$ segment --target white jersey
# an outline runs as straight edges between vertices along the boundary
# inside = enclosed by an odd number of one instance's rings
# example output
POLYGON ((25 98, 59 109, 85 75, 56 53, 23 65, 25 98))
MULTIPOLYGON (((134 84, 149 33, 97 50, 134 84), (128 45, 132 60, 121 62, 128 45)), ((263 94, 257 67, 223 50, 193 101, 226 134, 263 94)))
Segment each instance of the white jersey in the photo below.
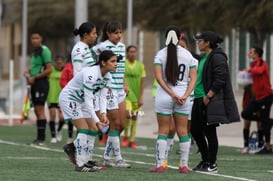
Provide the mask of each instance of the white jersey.
MULTIPOLYGON (((91 116, 94 121, 98 122, 99 120, 95 113, 94 108, 93 102, 95 98, 95 94, 98 92, 100 96, 100 111, 106 113, 106 96, 110 83, 111 79, 111 75, 109 72, 103 77, 102 77, 99 64, 94 66, 84 68, 76 75, 73 78, 65 87, 61 92, 59 99, 62 110, 66 108, 68 109, 73 107, 73 104, 77 105, 78 104, 83 107, 91 112, 91 116)), ((78 107, 71 111, 70 110, 68 116, 74 116, 74 113, 82 110, 78 107), (72 112, 73 115, 69 115, 72 112)))
POLYGON ((124 89, 124 82, 123 82, 125 70, 125 64, 126 48, 124 44, 120 42, 119 41, 116 45, 111 42, 108 40, 105 41, 100 43, 93 47, 92 46, 92 50, 98 55, 103 51, 106 50, 110 50, 114 52, 117 56, 121 54, 122 58, 117 64, 117 68, 115 72, 111 72, 112 76, 111 88, 119 91, 124 89))
MULTIPOLYGON (((189 51, 179 46, 177 46, 177 58, 179 71, 179 75, 175 86, 167 82, 165 75, 165 71, 167 59, 167 47, 160 50, 155 57, 154 64, 154 65, 158 65, 162 67, 162 73, 163 79, 173 91, 177 94, 181 96, 185 93, 188 87, 189 81, 189 77, 190 69, 195 68, 197 68, 198 64, 198 61, 193 57, 189 51)), ((190 103, 190 99, 187 99, 186 103, 182 106, 175 103, 170 95, 159 85, 157 87, 157 92, 155 102, 156 112, 159 113, 170 115, 176 112, 186 116, 189 116, 191 109, 192 104, 190 103)))
MULTIPOLYGON (((189 74, 191 68, 197 68, 197 64, 199 62, 193 57, 189 51, 179 46, 177 46, 177 57, 179 72, 179 76, 178 78, 175 86, 169 83, 167 83, 168 85, 171 89, 178 88, 181 90, 185 91, 179 94, 183 94, 185 92, 188 86, 189 74)), ((159 51, 155 57, 154 64, 154 65, 158 65, 162 66, 162 73, 163 79, 166 83, 167 81, 165 76, 165 72, 167 57, 167 46, 159 51)), ((160 86, 161 85, 157 86, 160 87, 160 86)))
POLYGON ((96 61, 97 60, 93 59, 90 49, 88 45, 81 41, 78 41, 74 46, 71 53, 71 58, 73 66, 73 70, 74 76, 85 67, 92 65, 96 63, 96 61))

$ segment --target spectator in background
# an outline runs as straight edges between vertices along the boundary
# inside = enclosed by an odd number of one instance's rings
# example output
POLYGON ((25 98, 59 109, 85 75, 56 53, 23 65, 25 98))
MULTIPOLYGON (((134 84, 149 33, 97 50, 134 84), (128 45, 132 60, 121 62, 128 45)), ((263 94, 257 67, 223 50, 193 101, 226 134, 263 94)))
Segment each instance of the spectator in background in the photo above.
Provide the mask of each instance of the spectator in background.
POLYGON ((139 148, 135 142, 135 137, 137 124, 138 112, 140 111, 141 107, 143 104, 144 82, 144 78, 146 77, 146 72, 144 66, 144 64, 137 60, 136 61, 137 51, 137 47, 133 45, 129 45, 126 50, 127 58, 125 62, 125 80, 129 90, 128 94, 126 98, 126 120, 124 132, 124 136, 121 145, 124 147, 128 145, 128 132, 130 129, 129 146, 130 147, 135 149, 139 148))
POLYGON ((240 117, 238 111, 231 83, 228 67, 227 56, 217 45, 224 40, 214 32, 207 31, 193 37, 198 43, 198 49, 206 54, 201 59, 198 66, 198 77, 194 92, 195 97, 192 109, 191 129, 191 133, 198 147, 201 154, 201 162, 192 170, 197 171, 210 172, 217 173, 218 169, 216 162, 217 158, 218 147, 217 128, 220 123, 228 123, 240 121, 240 117))
POLYGON ((47 98, 47 102, 48 106, 50 119, 49 120, 49 124, 51 135, 51 143, 57 143, 57 141, 61 141, 61 134, 60 132, 64 122, 63 116, 59 107, 59 95, 61 91, 60 80, 60 78, 64 64, 64 57, 62 56, 57 55, 54 60, 54 63, 52 67, 52 71, 49 76, 49 90, 47 98), (55 121, 57 114, 59 119, 58 122, 58 131, 56 136, 56 134, 55 121))
POLYGON ((30 60, 30 67, 24 72, 24 76, 25 76, 27 80, 27 84, 31 85, 31 100, 34 107, 34 111, 37 119, 37 136, 35 140, 30 144, 33 145, 43 146, 46 138, 45 134, 46 132, 46 126, 47 122, 44 108, 48 93, 49 87, 48 77, 52 70, 51 65, 52 58, 51 56, 51 52, 49 48, 42 44, 43 39, 41 34, 37 32, 33 32, 31 35, 31 42, 33 50, 30 60))
POLYGON ((253 81, 252 88, 253 88, 254 96, 248 103, 244 109, 241 114, 244 119, 249 120, 256 120, 260 119, 262 124, 263 133, 265 137, 265 144, 264 148, 258 151, 257 154, 267 154, 272 153, 272 149, 270 144, 272 121, 270 118, 270 111, 273 99, 272 89, 271 87, 269 73, 268 65, 266 61, 262 59, 263 53, 263 49, 257 46, 253 46, 250 50, 248 55, 253 61, 248 71, 251 73, 253 81), (258 111, 260 116, 258 118, 254 113, 258 111))
MULTIPOLYGON (((60 81, 60 85, 62 89, 66 86, 69 81, 73 78, 73 66, 71 60, 71 56, 68 56, 68 58, 67 62, 64 67, 61 74, 60 81)), ((72 143, 73 139, 73 124, 70 122, 66 123, 68 124, 68 138, 67 142, 68 144, 72 143)), ((58 130, 59 130, 60 132, 61 128, 59 126, 58 130), (60 128, 60 130, 59 129, 60 128)))

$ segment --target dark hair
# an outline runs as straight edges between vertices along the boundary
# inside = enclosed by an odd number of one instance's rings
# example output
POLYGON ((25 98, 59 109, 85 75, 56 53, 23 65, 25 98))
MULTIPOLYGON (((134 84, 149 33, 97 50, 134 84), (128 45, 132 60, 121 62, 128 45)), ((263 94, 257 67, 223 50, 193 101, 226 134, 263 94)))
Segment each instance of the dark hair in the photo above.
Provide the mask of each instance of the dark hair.
POLYGON ((133 48, 137 49, 138 48, 134 45, 129 45, 128 47, 127 45, 126 52, 129 52, 130 49, 133 48))
POLYGON ((102 63, 102 61, 106 61, 112 57, 117 55, 115 54, 110 50, 105 50, 101 52, 99 56, 99 58, 95 65, 101 65, 102 63))
POLYGON ((263 49, 255 45, 256 46, 251 47, 253 48, 255 53, 257 53, 259 57, 262 57, 263 55, 263 49))
POLYGON ((43 33, 39 32, 41 31, 35 30, 37 31, 32 31, 30 34, 30 35, 37 34, 42 37, 43 37, 43 33))
MULTIPOLYGON (((167 46, 167 58, 165 70, 165 74, 167 81, 173 85, 175 85, 177 81, 179 74, 178 66, 177 53, 177 47, 173 43, 169 43, 167 46)), ((165 37, 167 38, 169 31, 174 30, 176 34, 178 40, 179 39, 180 33, 180 32, 177 26, 171 25, 172 26, 168 26, 166 29, 165 37)))
POLYGON ((188 41, 187 38, 186 38, 184 33, 181 33, 179 39, 185 42, 186 45, 188 45, 188 41))
POLYGON ((96 28, 95 24, 94 24, 90 22, 84 22, 86 23, 82 23, 79 28, 74 29, 73 33, 76 37, 78 35, 82 38, 86 32, 88 34, 95 28, 96 28))
POLYGON ((106 23, 105 24, 103 28, 102 40, 100 41, 104 41, 109 39, 108 34, 107 36, 107 32, 109 33, 113 33, 118 29, 120 29, 121 31, 122 27, 122 26, 120 22, 116 21, 110 21, 106 23))
POLYGON ((61 55, 57 55, 54 57, 54 61, 61 60, 63 60, 64 62, 65 58, 65 57, 61 55))

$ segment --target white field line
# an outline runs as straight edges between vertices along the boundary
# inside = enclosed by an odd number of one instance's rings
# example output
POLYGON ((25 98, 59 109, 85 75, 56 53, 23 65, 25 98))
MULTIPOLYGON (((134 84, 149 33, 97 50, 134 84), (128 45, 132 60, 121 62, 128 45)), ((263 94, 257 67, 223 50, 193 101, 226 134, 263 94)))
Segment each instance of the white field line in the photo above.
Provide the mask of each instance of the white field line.
MULTIPOLYGON (((63 152, 63 150, 59 149, 54 149, 46 147, 36 146, 31 146, 24 144, 17 143, 15 142, 5 141, 0 139, 0 144, 6 144, 10 145, 19 146, 30 147, 42 150, 57 152, 63 152)), ((247 181, 257 181, 255 180, 241 177, 237 177, 229 175, 220 174, 216 173, 198 172, 197 173, 208 175, 220 177, 228 178, 236 180, 247 181)), ((149 163, 140 161, 130 160, 124 160, 131 163, 133 163, 145 165, 154 165, 154 163, 149 163)), ((175 169, 179 168, 176 166, 174 166, 168 165, 168 168, 175 169)), ((94 154, 93 156, 100 157, 101 159, 102 155, 100 155, 94 154)), ((269 172, 273 172, 273 171, 267 171, 269 172)), ((145 157, 145 154, 141 154, 144 155, 145 157)), ((150 156, 150 154, 147 155, 150 156)))

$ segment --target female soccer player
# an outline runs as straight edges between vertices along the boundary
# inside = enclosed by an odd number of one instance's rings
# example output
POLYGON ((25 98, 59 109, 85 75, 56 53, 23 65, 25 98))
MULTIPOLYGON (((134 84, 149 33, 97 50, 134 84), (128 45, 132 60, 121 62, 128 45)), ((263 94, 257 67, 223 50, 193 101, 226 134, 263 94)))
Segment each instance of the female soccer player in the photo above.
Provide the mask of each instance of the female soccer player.
POLYGON ((156 166, 151 168, 149 172, 163 172, 164 170, 163 163, 165 159, 165 154, 167 150, 167 138, 169 131, 169 127, 172 117, 174 120, 177 134, 179 138, 179 147, 181 152, 180 157, 179 173, 189 173, 188 163, 190 140, 188 133, 188 118, 191 108, 189 97, 194 88, 197 78, 196 61, 192 56, 190 52, 178 45, 179 37, 180 33, 178 28, 174 26, 169 26, 166 31, 166 47, 159 51, 156 56, 154 62, 155 77, 158 83, 157 92, 155 100, 155 110, 157 114, 158 126, 158 135, 156 143, 156 166))
POLYGON ((111 89, 108 93, 107 98, 107 115, 109 116, 110 124, 110 129, 108 134, 109 136, 107 141, 102 163, 102 166, 117 167, 130 167, 130 164, 125 163, 121 155, 120 148, 120 141, 119 139, 121 131, 124 129, 125 125, 126 110, 125 107, 125 98, 128 91, 124 78, 125 66, 125 45, 120 42, 122 34, 122 27, 120 23, 116 21, 106 23, 103 29, 102 42, 92 48, 95 53, 99 55, 101 51, 106 50, 111 50, 119 57, 119 61, 117 66, 117 70, 115 72, 111 72, 112 76, 111 89), (113 155, 115 158, 115 163, 111 163, 110 157, 113 155))
MULTIPOLYGON (((80 35, 80 41, 77 42, 74 46, 71 53, 71 57, 73 68, 74 76, 76 76, 83 68, 96 63, 96 61, 92 56, 89 46, 93 45, 95 42, 97 38, 97 34, 96 27, 93 23, 87 22, 80 24, 80 27, 75 29, 74 31, 74 35, 76 36, 80 35)), ((98 130, 95 124, 91 121, 90 122, 89 128, 92 134, 89 135, 88 138, 90 142, 92 149, 93 149, 96 137, 98 134, 98 130)), ((75 147, 73 143, 72 143, 65 145, 63 148, 65 152, 66 152, 71 162, 75 164, 75 147)), ((92 162, 94 166, 96 166, 95 162, 92 161, 92 152, 89 159, 90 163, 92 162)), ((83 108, 83 112, 89 112, 89 110, 84 107, 83 108)), ((91 117, 87 118, 91 120, 91 119, 91 117)))
POLYGON ((109 124, 108 118, 106 116, 106 94, 109 88, 111 81, 111 75, 108 71, 115 71, 117 66, 117 58, 115 54, 111 51, 106 50, 101 53, 99 57, 99 61, 93 66, 84 68, 76 75, 73 78, 65 87, 62 91, 59 98, 59 102, 65 119, 65 121, 71 121, 76 128, 78 133, 76 138, 73 142, 76 148, 76 166, 75 170, 82 172, 92 172, 100 170, 98 167, 92 164, 88 163, 91 154, 93 150, 93 144, 88 137, 94 133, 90 129, 94 122, 98 129, 102 129, 102 126, 109 124), (99 92, 100 102, 100 107, 101 121, 97 116, 94 109, 93 102, 94 101, 96 92, 99 92))

